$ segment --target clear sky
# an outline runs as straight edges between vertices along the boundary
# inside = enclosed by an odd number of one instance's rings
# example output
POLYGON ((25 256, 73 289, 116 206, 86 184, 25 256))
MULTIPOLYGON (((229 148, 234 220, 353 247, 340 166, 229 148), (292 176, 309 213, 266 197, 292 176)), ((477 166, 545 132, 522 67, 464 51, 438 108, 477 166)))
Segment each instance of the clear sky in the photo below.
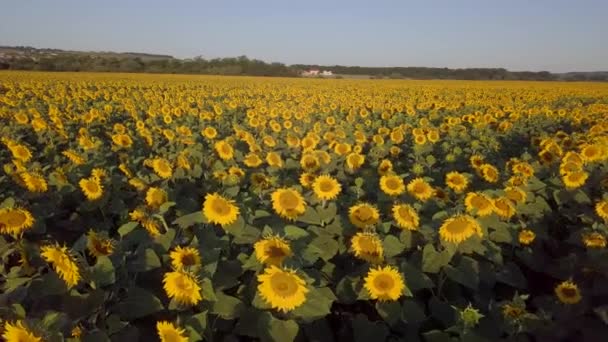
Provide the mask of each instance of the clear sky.
POLYGON ((367 1, 309 0, 305 1, 223 0, 204 1, 156 0, 139 1, 115 0, 96 1, 78 0, 0 0, 0 45, 16 45, 81 50, 161 53, 183 58, 201 55, 206 58, 245 55, 267 61, 304 64, 380 66, 481 67, 504 67, 511 70, 587 71, 608 70, 608 0, 463 0, 395 1, 383 0, 367 1))

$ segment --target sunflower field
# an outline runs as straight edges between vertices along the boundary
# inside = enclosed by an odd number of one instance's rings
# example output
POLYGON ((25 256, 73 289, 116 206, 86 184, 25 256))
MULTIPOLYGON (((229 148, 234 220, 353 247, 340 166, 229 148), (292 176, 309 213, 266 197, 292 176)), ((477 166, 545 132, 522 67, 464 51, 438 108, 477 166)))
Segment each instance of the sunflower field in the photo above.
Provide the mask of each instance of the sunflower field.
POLYGON ((441 81, 331 80, 165 75, 1 72, 0 87, 0 335, 7 341, 361 341, 604 341, 608 333, 608 84, 585 83, 441 81))

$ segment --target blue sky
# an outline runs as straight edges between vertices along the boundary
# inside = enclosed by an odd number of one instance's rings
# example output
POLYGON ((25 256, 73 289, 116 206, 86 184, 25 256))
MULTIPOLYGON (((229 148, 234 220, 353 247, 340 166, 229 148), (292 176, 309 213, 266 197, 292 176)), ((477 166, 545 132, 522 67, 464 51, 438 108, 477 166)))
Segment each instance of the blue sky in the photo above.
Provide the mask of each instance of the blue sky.
POLYGON ((483 67, 504 67, 511 70, 587 71, 608 69, 608 0, 520 0, 498 1, 487 0, 371 1, 311 0, 299 2, 291 1, 238 1, 234 0, 196 1, 150 1, 2 0, 0 15, 0 45, 23 45, 80 50, 111 51, 130 51, 169 54, 179 57, 203 56, 207 58, 244 55, 269 61, 306 64, 382 66, 483 67))

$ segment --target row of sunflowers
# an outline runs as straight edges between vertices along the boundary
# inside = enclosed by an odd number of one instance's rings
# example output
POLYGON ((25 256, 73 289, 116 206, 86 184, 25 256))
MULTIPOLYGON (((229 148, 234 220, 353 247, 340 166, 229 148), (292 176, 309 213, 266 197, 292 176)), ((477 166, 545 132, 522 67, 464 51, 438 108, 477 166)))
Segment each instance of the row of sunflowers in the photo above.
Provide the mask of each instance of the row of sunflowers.
POLYGON ((122 74, 1 72, 0 77, 0 261, 0 334, 6 341, 176 341, 223 340, 304 341, 367 340, 461 341, 601 339, 608 331, 608 265, 606 247, 608 224, 608 85, 587 83, 331 80, 122 74))

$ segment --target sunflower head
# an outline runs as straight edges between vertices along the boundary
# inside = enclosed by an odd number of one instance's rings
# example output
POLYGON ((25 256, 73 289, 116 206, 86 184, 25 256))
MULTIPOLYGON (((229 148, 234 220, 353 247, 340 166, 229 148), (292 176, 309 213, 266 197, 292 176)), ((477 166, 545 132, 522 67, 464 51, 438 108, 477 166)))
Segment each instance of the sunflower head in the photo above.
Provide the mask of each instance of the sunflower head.
POLYGON ((597 215, 601 218, 606 221, 608 221, 608 199, 604 199, 596 203, 595 207, 595 211, 597 215))
POLYGON ((364 286, 372 299, 376 299, 382 301, 394 301, 399 299, 402 295, 405 289, 405 282, 400 272, 394 266, 387 266, 383 267, 380 266, 370 269, 364 280, 364 286))
POLYGON ((383 247, 382 242, 376 234, 368 232, 358 232, 351 240, 352 249, 354 253, 355 257, 374 264, 379 264, 384 260, 383 247))
POLYGON ((339 182, 334 178, 328 175, 322 175, 315 178, 315 180, 312 185, 312 189, 317 197, 322 200, 333 200, 338 196, 341 191, 341 186, 339 182))
POLYGON ((571 172, 566 174, 562 176, 562 180, 567 189, 575 189, 580 187, 584 185, 586 182, 589 175, 587 172, 583 171, 574 171, 576 172, 571 172))
POLYGON ((34 223, 34 219, 31 213, 27 209, 16 207, 18 208, 4 208, 0 209, 0 233, 5 234, 11 235, 15 237, 21 236, 24 232, 32 227, 34 223))
POLYGON ((466 215, 459 215, 446 219, 440 227, 439 234, 442 240, 455 243, 459 243, 462 242, 476 234, 482 237, 482 230, 480 224, 473 217, 466 215))
POLYGON ((90 201, 98 200, 103 194, 103 188, 98 178, 91 177, 89 178, 84 178, 79 181, 79 185, 82 191, 86 198, 90 201))
POLYGON ((306 202, 300 193, 296 189, 288 188, 281 188, 274 191, 271 195, 272 204, 274 211, 280 216, 292 220, 303 214, 306 210, 306 202))
POLYGON ((157 321, 156 327, 157 333, 161 342, 188 342, 189 340, 184 329, 180 328, 172 323, 167 321, 157 321))
POLYGON ((393 174, 388 175, 381 176, 379 183, 380 188, 384 193, 390 196, 397 196, 401 194, 405 191, 405 185, 402 178, 393 174))
POLYGON ((201 263, 201 258, 198 250, 192 247, 184 247, 178 246, 169 254, 171 261, 171 266, 176 270, 190 269, 188 268, 199 266, 201 263))
POLYGON ((564 281, 556 286, 555 293, 558 298, 562 303, 567 304, 575 304, 581 301, 582 298, 581 293, 578 287, 574 282, 570 281, 564 281))
POLYGON ((147 190, 145 199, 148 206, 152 208, 157 208, 159 207, 166 202, 167 202, 168 198, 166 191, 162 189, 155 187, 151 187, 147 190))
POLYGON ((67 248, 54 245, 49 245, 41 247, 41 257, 47 262, 51 264, 56 272, 64 281, 68 287, 72 287, 78 284, 81 278, 81 275, 75 258, 67 248))
POLYGON ((312 173, 304 172, 306 173, 302 173, 299 179, 300 184, 305 188, 311 188, 316 178, 316 175, 312 173))
POLYGON ((257 278, 259 283, 258 288, 258 292, 265 301, 270 304, 272 308, 285 312, 291 311, 300 306, 306 301, 306 295, 309 291, 306 286, 306 282, 292 270, 290 270, 271 265, 264 270, 264 273, 258 275, 257 278))
POLYGON ((492 199, 486 195, 481 193, 469 192, 465 198, 465 204, 467 212, 474 214, 481 217, 487 216, 492 214, 494 210, 494 207, 492 199))
POLYGON ((457 172, 453 171, 455 172, 449 172, 446 176, 446 181, 445 179, 446 184, 449 188, 453 190, 457 193, 461 193, 462 192, 467 188, 468 184, 468 179, 461 173, 457 172))
POLYGON ((606 240, 605 236, 598 232, 592 232, 583 235, 583 241, 584 245, 588 248, 605 248, 607 243, 606 240))
POLYGON ((382 176, 393 172, 393 165, 391 161, 387 159, 383 159, 380 163, 378 167, 378 174, 382 176))
POLYGON ((366 203, 360 203, 355 205, 354 205, 349 208, 349 219, 352 224, 359 228, 364 229, 370 228, 376 225, 379 221, 380 216, 378 211, 375 207, 370 204, 366 203))
POLYGON ((532 231, 528 229, 523 229, 525 230, 520 231, 518 235, 518 239, 520 244, 525 245, 529 245, 535 240, 536 236, 536 234, 532 231))
POLYGON ((87 233, 87 248, 90 254, 95 257, 112 255, 115 245, 113 240, 103 235, 92 230, 87 233))
POLYGON ((426 181, 422 178, 416 178, 408 183, 407 188, 408 192, 417 199, 421 201, 426 201, 432 197, 434 193, 433 187, 426 181))
POLYGON ((233 200, 227 199, 216 193, 205 195, 205 200, 203 204, 203 213, 209 222, 220 225, 223 227, 233 223, 236 221, 240 213, 239 208, 235 205, 233 200))
POLYGON ((353 171, 359 169, 363 164, 365 160, 365 156, 357 152, 353 152, 353 153, 348 154, 346 158, 346 165, 349 170, 353 171))
POLYGON ((488 163, 484 164, 479 168, 479 172, 484 180, 490 183, 496 183, 498 180, 500 175, 498 169, 494 166, 488 163))
POLYGON ((6 322, 4 325, 4 332, 2 335, 3 339, 8 342, 39 342, 43 341, 42 338, 37 336, 23 324, 23 321, 19 320, 13 323, 11 322, 6 322))
POLYGON ((258 241, 254 245, 254 249, 256 257, 260 262, 269 265, 280 266, 283 262, 284 259, 292 255, 293 253, 287 241, 279 236, 271 235, 273 236, 268 236, 258 241))
POLYGON ((165 273, 163 280, 163 287, 169 298, 170 298, 182 305, 189 306, 195 305, 202 300, 201 289, 197 278, 194 275, 182 270, 165 273))
POLYGON ((157 158, 153 159, 151 164, 153 170, 159 177, 163 179, 167 179, 171 177, 173 174, 173 168, 170 162, 164 158, 157 158))
POLYGON ((508 198, 504 197, 500 197, 493 200, 494 212, 499 216, 504 219, 510 219, 515 213, 515 208, 512 203, 508 198))
POLYGON ((419 216, 415 209, 411 205, 405 204, 395 204, 392 208, 392 212, 395 222, 400 228, 404 229, 413 230, 417 230, 419 226, 419 216))

